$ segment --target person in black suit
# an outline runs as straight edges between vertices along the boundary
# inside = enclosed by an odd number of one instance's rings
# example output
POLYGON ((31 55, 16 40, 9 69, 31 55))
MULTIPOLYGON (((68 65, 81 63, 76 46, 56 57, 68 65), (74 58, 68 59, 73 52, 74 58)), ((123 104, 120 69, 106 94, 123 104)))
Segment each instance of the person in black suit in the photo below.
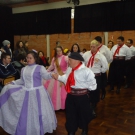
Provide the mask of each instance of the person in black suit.
POLYGON ((26 59, 25 55, 21 54, 18 54, 17 59, 16 57, 16 61, 12 62, 12 64, 17 71, 15 78, 16 79, 20 79, 21 71, 24 66, 25 68, 26 62, 25 63, 26 59))

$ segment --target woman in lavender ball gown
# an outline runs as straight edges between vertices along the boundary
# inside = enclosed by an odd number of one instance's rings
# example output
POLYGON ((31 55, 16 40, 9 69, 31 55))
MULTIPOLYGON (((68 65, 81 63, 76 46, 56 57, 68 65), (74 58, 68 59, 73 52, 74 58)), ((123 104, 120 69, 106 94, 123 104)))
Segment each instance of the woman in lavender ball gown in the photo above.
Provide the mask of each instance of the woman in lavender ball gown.
POLYGON ((36 63, 38 58, 38 54, 34 51, 30 51, 27 56, 27 61, 28 65, 22 69, 21 74, 21 78, 8 84, 3 88, 1 93, 0 96, 0 126, 8 133, 12 135, 43 135, 48 132, 48 133, 52 133, 56 128, 57 124, 57 122, 53 106, 51 100, 47 91, 42 84, 42 79, 50 79, 52 78, 52 74, 47 72, 45 68, 44 67, 37 64, 36 63))

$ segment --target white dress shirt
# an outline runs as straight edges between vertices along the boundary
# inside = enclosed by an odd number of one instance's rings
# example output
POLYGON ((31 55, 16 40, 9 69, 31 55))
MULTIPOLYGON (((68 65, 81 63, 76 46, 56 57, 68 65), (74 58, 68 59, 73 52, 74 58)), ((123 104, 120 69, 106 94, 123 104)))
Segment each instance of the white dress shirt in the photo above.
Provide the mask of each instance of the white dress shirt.
MULTIPOLYGON (((89 67, 93 72, 94 73, 102 73, 100 72, 104 73, 109 69, 107 60, 106 59, 104 55, 99 52, 97 52, 94 58, 93 66, 91 68, 91 64, 89 67)), ((91 51, 86 51, 88 52, 85 52, 83 56, 85 63, 86 67, 87 66, 90 58, 92 56, 91 51)))
POLYGON ((129 47, 131 51, 133 57, 134 55, 135 57, 135 47, 132 45, 133 46, 129 47))
POLYGON ((0 58, 1 60, 1 56, 2 52, 0 50, 0 58))
POLYGON ((113 58, 112 54, 110 50, 107 46, 103 45, 102 46, 99 50, 99 52, 103 54, 107 60, 108 63, 111 63, 113 59, 113 58))
MULTIPOLYGON (((96 82, 94 73, 82 63, 82 65, 76 70, 74 72, 75 86, 71 86, 72 88, 79 89, 87 89, 91 91, 94 90, 96 90, 97 85, 96 82)), ((58 80, 66 84, 68 77, 72 70, 72 68, 68 67, 66 74, 65 74, 61 76, 59 74, 58 79, 58 80)))
MULTIPOLYGON (((129 50, 129 46, 128 48, 125 44, 120 48, 119 53, 118 55, 117 52, 115 56, 125 56, 125 59, 128 60, 132 57, 132 54, 130 48, 129 50)), ((118 46, 118 44, 116 45, 114 45, 111 50, 112 54, 113 56, 118 46)))

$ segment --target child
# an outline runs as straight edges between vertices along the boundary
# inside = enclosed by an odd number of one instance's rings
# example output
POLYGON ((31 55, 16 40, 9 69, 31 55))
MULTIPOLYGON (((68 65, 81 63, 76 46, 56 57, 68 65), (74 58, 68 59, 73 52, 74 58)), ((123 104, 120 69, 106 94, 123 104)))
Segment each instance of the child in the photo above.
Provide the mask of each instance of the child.
POLYGON ((36 52, 30 51, 27 55, 27 63, 28 65, 22 69, 21 74, 21 78, 17 80, 12 82, 4 87, 0 95, 0 125, 4 130, 10 134, 15 135, 43 135, 48 132, 48 133, 52 133, 56 128, 56 123, 57 123, 54 111, 51 100, 48 93, 42 84, 42 78, 45 79, 50 79, 52 78, 52 74, 47 72, 45 68, 42 66, 36 64, 38 59, 38 55, 36 52))

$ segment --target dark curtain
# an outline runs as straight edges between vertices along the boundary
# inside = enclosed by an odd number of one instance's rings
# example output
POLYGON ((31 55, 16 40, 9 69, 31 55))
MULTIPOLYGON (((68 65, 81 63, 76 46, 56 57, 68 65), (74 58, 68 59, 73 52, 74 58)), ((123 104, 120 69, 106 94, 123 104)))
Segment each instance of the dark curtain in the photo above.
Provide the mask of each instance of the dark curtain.
POLYGON ((110 23, 107 25, 108 29, 108 31, 118 31, 116 30, 121 31, 127 28, 125 27, 124 29, 123 25, 125 17, 124 18, 125 14, 124 10, 125 6, 124 8, 125 4, 125 2, 110 2, 109 4, 108 2, 109 9, 108 13, 111 15, 107 16, 109 19, 108 19, 110 23))
POLYGON ((56 9, 40 11, 34 12, 14 14, 13 16, 14 20, 14 34, 17 35, 30 35, 35 34, 33 35, 45 34, 49 34, 66 33, 71 33, 71 8, 64 8, 62 9, 56 9))
POLYGON ((122 24, 123 30, 135 30, 135 1, 133 2, 125 2, 123 7, 124 7, 123 11, 124 10, 123 20, 122 18, 122 24))
POLYGON ((12 21, 13 23, 12 13, 12 9, 8 7, 1 7, 0 5, 0 19, 1 17, 0 22, 0 47, 2 47, 2 41, 5 40, 9 40, 11 43, 11 49, 15 48, 14 47, 14 38, 13 29, 13 25, 12 21))
POLYGON ((74 26, 74 32, 78 33, 79 32, 87 32, 94 31, 92 32, 97 31, 105 31, 105 26, 106 26, 108 21, 107 20, 109 19, 105 17, 108 16, 108 3, 100 3, 98 4, 94 4, 90 5, 82 6, 75 7, 75 11, 74 26))
POLYGON ((61 9, 57 9, 49 10, 41 11, 37 12, 37 34, 50 34, 65 33, 71 33, 71 8, 65 8, 61 9))
POLYGON ((107 30, 110 31, 116 31, 131 30, 135 30, 135 18, 134 20, 135 14, 135 0, 134 2, 124 1, 119 2, 121 1, 117 2, 112 2, 108 3, 109 11, 108 9, 108 14, 107 19, 108 17, 108 21, 109 23, 104 27, 108 27, 107 30))
POLYGON ((14 35, 27 35, 36 34, 36 29, 35 31, 36 23, 36 12, 28 12, 30 13, 25 13, 13 14, 14 24, 13 29, 14 27, 14 35))
POLYGON ((110 31, 114 31, 131 30, 135 30, 135 18, 134 20, 135 12, 135 7, 134 9, 135 2, 119 1, 114 1, 116 2, 111 2, 95 4, 90 5, 82 6, 75 7, 75 11, 74 28, 75 28, 74 31, 75 33, 82 32, 87 32, 110 31))

